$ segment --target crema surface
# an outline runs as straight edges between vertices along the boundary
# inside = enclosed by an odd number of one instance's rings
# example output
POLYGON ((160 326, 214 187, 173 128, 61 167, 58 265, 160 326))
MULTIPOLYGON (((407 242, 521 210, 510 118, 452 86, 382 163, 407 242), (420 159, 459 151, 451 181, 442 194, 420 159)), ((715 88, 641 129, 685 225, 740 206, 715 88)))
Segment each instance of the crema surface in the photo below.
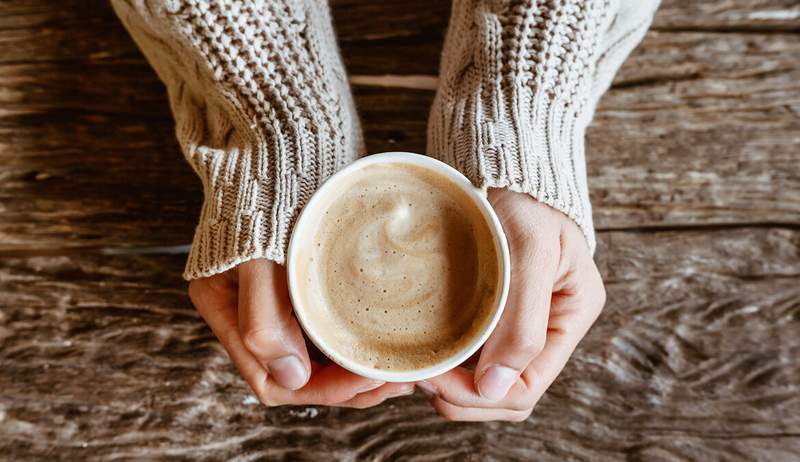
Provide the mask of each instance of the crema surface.
POLYGON ((302 286, 305 310, 325 342, 341 353, 365 365, 386 370, 407 370, 423 368, 441 362, 473 340, 490 320, 498 292, 498 259, 489 225, 471 198, 446 177, 419 167, 403 164, 375 164, 356 171, 331 193, 320 216, 310 248, 304 250, 302 286))

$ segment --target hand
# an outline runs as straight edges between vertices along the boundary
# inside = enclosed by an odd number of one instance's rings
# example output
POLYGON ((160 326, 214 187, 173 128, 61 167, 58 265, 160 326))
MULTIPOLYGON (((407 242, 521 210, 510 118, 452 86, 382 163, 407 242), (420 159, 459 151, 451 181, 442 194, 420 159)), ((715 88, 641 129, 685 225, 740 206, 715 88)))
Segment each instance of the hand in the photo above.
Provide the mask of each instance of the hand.
POLYGON ((563 368, 577 345, 597 318, 605 302, 605 291, 585 238, 576 224, 560 212, 526 195, 505 190, 490 190, 489 199, 501 222, 509 242, 512 274, 508 301, 504 312, 495 330, 483 348, 474 373, 462 366, 416 385, 430 395, 432 404, 439 414, 451 420, 474 421, 498 420, 521 421, 529 418, 534 406, 563 368))
POLYGON ((294 317, 289 297, 285 269, 270 261, 261 259, 246 262, 224 273, 192 281, 189 286, 190 299, 226 350, 241 374, 261 402, 268 406, 291 404, 311 404, 363 408, 376 405, 388 398, 413 393, 414 384, 386 384, 356 375, 335 364, 323 365, 310 360, 299 325, 294 317))

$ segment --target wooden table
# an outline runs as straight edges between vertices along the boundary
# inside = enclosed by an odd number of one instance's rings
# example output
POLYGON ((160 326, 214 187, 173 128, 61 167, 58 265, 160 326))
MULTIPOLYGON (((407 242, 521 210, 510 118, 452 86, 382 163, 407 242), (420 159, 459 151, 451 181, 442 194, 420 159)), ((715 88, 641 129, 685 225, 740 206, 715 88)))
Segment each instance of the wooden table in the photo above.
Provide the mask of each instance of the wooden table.
MULTIPOLYGON (((188 300, 180 275, 201 202, 201 186, 179 153, 163 88, 106 3, 100 0, 18 0, 0 2, 0 460, 388 460, 800 460, 800 6, 796 0, 665 0, 651 31, 625 65, 599 109, 588 138, 589 175, 599 240, 597 259, 610 293, 606 311, 533 415, 526 423, 450 423, 436 416, 420 394, 364 411, 311 407, 264 408, 258 404, 188 300)), ((372 152, 395 149, 424 150, 424 131, 449 2, 338 0, 334 7, 337 28, 372 152)))

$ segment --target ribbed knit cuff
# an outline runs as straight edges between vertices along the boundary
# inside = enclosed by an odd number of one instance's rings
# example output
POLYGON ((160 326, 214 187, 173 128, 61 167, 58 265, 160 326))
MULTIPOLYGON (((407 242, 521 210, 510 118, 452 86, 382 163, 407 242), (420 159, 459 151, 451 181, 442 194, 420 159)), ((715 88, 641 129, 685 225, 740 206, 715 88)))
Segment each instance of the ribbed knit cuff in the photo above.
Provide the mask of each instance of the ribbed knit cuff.
MULTIPOLYGON (((504 92, 511 97, 493 99, 486 107, 479 98, 458 99, 452 105, 443 100, 444 95, 437 96, 429 123, 428 152, 459 170, 477 186, 483 188, 506 188, 526 194, 562 212, 576 222, 584 234, 592 252, 596 249, 585 167, 584 138, 588 118, 577 113, 566 100, 543 92, 533 93, 527 86, 504 92)), ((505 94, 498 90, 495 95, 505 94)))
POLYGON ((114 0, 114 8, 167 87, 178 139, 186 159, 201 179, 204 191, 204 203, 183 277, 189 280, 211 276, 254 258, 265 258, 283 264, 291 230, 300 211, 321 183, 364 151, 361 129, 336 41, 328 7, 322 2, 227 0, 114 0))
POLYGON ((242 124, 243 111, 233 104, 225 110, 208 111, 214 106, 196 107, 192 97, 176 98, 176 131, 188 161, 202 181, 204 192, 204 202, 183 277, 188 280, 211 276, 223 272, 252 259, 265 258, 284 265, 292 228, 300 212, 312 195, 325 180, 365 151, 353 100, 343 88, 330 98, 335 109, 328 108, 317 116, 322 123, 313 123, 302 116, 288 124, 278 119, 253 124, 257 129, 249 129, 242 124), (220 133, 230 133, 225 147, 215 148, 214 138, 220 138, 220 133))
POLYGON ((546 0, 511 2, 477 0, 469 2, 454 2, 442 56, 440 81, 428 125, 428 152, 455 167, 481 188, 499 187, 525 193, 567 215, 581 228, 593 252, 595 243, 586 177, 584 146, 584 134, 592 113, 592 85, 595 75, 595 67, 603 48, 603 35, 613 20, 617 3, 611 0, 546 0))
POLYGON ((218 150, 199 147, 189 149, 188 157, 203 182, 205 199, 183 276, 188 280, 211 276, 228 270, 243 262, 263 257, 283 264, 291 227, 303 203, 312 192, 310 185, 306 185, 305 194, 298 194, 296 179, 289 176, 267 177, 264 163, 268 158, 266 153, 258 153, 255 148, 218 150))

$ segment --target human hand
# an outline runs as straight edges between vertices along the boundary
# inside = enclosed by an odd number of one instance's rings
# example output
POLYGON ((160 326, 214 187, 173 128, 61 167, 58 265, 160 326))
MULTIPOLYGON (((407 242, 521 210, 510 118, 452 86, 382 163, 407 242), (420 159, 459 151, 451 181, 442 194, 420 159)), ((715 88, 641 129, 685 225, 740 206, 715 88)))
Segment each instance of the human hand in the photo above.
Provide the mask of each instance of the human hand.
POLYGON ((500 420, 521 421, 529 417, 535 405, 563 368, 579 342, 599 315, 605 302, 605 292, 602 281, 583 234, 575 223, 560 212, 526 195, 506 190, 492 189, 488 197, 500 220, 508 239, 511 258, 511 285, 506 308, 495 330, 484 346, 474 373, 462 366, 416 385, 428 394, 437 413, 451 420, 472 421, 500 420))
POLYGON ((291 404, 309 404, 364 408, 376 405, 389 398, 413 393, 414 383, 385 383, 365 378, 352 373, 335 364, 324 365, 310 360, 300 327, 293 315, 284 268, 268 260, 259 259, 246 262, 224 273, 192 281, 189 286, 190 298, 227 352, 242 376, 262 403, 268 406, 291 404))

